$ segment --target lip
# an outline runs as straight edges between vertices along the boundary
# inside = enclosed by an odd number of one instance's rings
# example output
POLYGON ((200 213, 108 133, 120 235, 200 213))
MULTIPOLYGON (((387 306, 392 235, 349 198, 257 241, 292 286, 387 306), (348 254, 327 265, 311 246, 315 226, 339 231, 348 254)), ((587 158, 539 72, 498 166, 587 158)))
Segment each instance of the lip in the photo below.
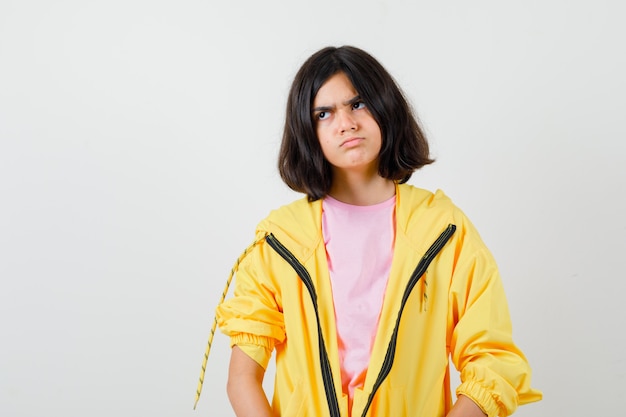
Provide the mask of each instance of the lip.
POLYGON ((340 147, 350 147, 358 145, 360 142, 364 140, 364 138, 362 137, 350 137, 343 141, 340 145, 340 147))

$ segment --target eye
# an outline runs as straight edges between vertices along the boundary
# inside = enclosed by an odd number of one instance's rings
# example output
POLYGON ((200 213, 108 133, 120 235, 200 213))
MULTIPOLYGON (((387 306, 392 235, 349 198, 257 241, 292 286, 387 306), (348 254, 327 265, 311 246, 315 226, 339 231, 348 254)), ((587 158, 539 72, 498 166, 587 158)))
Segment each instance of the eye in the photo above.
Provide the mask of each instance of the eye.
POLYGON ((366 107, 365 103, 362 101, 358 101, 352 104, 352 109, 355 110, 362 109, 366 107))
POLYGON ((325 111, 322 111, 316 114, 316 119, 319 120, 323 120, 327 119, 330 115, 330 113, 325 111))

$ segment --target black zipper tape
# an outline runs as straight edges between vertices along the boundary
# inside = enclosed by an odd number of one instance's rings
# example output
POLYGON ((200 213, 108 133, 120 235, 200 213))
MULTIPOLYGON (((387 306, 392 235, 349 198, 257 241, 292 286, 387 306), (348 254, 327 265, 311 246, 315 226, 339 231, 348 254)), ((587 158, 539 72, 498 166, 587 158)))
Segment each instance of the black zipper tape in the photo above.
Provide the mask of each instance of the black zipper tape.
POLYGON ((312 300, 317 323, 319 352, 322 377, 327 401, 331 417, 340 417, 339 407, 330 364, 323 337, 320 323, 317 296, 311 277, 306 269, 289 250, 285 247, 270 233, 266 238, 267 243, 284 259, 289 263, 303 282, 307 289, 312 300))
POLYGON ((389 373, 392 367, 395 354, 399 326, 403 310, 410 294, 412 290, 419 280, 423 275, 432 261, 449 240, 456 230, 456 225, 450 224, 435 241, 426 252, 416 267, 410 278, 402 298, 400 309, 399 309, 395 325, 381 369, 374 385, 362 414, 362 417, 365 417, 370 407, 376 392, 389 373))

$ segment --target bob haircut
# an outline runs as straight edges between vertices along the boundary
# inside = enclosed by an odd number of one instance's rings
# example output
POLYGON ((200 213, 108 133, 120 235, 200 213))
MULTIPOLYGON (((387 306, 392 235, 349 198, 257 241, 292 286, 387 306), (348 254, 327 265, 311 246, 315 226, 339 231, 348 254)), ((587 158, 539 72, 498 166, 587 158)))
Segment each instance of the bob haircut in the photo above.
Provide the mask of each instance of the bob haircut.
POLYGON ((414 171, 435 161, 429 157, 428 143, 405 96, 393 78, 379 62, 364 50, 350 46, 326 47, 311 55, 297 72, 288 95, 285 124, 278 162, 278 166, 281 178, 292 190, 306 194, 311 202, 327 196, 332 183, 332 167, 324 156, 317 136, 312 107, 315 96, 324 83, 333 75, 342 72, 347 76, 381 129, 382 143, 378 159, 378 173, 383 177, 401 183, 408 181, 414 171))

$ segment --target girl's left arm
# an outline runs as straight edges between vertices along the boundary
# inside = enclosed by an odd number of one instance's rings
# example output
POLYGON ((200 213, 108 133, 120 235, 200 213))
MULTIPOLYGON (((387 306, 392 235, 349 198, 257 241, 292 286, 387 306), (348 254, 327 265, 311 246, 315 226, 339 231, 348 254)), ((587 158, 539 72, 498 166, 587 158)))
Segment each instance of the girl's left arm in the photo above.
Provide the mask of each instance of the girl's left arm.
MULTIPOLYGON (((526 357, 513 341, 511 321, 504 289, 495 260, 482 241, 471 223, 464 217, 455 235, 455 259, 449 295, 449 308, 450 348, 452 361, 461 374, 461 385, 455 390, 459 398, 458 407, 466 407, 466 400, 475 403, 488 417, 507 416, 513 413, 519 405, 540 400, 543 394, 530 386, 531 370, 526 357)), ((465 416, 465 414, 456 414, 456 409, 450 416, 465 416)))
POLYGON ((470 399, 464 395, 460 395, 457 401, 446 417, 486 417, 487 415, 481 410, 479 406, 470 399))

